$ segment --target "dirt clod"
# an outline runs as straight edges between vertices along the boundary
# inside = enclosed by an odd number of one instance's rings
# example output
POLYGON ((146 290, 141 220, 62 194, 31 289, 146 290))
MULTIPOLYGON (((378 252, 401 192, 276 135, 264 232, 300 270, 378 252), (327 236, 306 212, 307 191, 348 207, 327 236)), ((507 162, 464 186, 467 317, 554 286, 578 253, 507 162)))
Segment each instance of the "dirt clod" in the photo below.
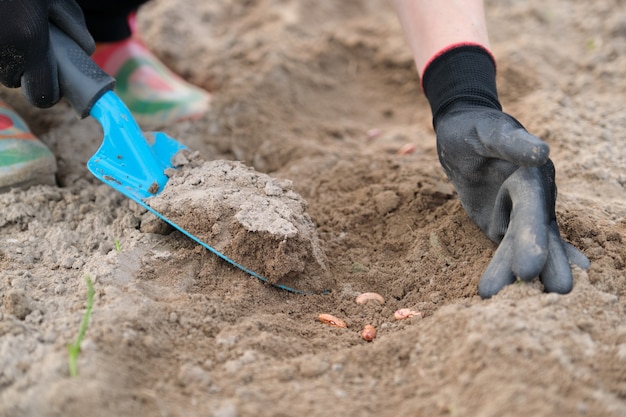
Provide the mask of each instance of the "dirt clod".
POLYGON ((171 176, 162 192, 146 201, 149 206, 208 245, 244 267, 268 279, 271 284, 283 285, 301 291, 319 293, 333 288, 326 264, 326 258, 321 248, 314 223, 306 211, 307 204, 293 189, 292 181, 279 180, 258 172, 240 162, 218 160, 199 162, 181 166, 175 174, 171 176))

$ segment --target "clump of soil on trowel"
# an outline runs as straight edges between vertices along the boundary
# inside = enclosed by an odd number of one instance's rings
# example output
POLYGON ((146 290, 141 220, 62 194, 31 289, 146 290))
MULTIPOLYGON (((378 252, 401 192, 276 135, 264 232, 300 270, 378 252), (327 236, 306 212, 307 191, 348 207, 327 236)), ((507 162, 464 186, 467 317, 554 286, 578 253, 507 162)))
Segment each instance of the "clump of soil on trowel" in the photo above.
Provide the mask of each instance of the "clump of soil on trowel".
POLYGON ((176 155, 174 162, 178 169, 165 172, 170 177, 162 192, 146 201, 149 206, 211 247, 237 263, 267 279, 269 283, 307 292, 318 293, 331 289, 332 283, 326 265, 326 258, 321 248, 314 223, 306 212, 307 202, 293 191, 291 181, 275 179, 265 174, 260 173, 240 162, 223 160, 209 161, 201 160, 197 153, 183 151, 176 155))

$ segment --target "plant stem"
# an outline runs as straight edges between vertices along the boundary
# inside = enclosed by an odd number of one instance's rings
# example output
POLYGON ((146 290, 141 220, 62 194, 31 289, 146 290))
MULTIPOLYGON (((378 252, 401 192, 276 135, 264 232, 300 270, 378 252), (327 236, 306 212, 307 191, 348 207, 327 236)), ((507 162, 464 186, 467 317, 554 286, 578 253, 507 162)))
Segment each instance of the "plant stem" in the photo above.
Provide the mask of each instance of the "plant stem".
POLYGON ((80 351, 80 347, 88 326, 93 305, 93 301, 95 292, 92 280, 88 275, 85 275, 85 279, 87 284, 88 290, 86 309, 82 319, 78 335, 74 344, 68 345, 69 361, 69 371, 71 377, 76 377, 78 372, 77 365, 77 361, 80 351))

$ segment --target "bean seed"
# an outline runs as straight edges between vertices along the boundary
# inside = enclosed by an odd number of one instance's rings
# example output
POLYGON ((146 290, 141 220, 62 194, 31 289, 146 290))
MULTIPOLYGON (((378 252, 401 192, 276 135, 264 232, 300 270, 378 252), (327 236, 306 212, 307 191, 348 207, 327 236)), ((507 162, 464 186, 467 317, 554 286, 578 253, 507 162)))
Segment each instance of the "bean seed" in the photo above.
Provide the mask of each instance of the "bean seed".
POLYGON ((371 325, 367 324, 369 325, 365 325, 362 331, 361 336, 365 341, 370 342, 376 337, 377 332, 375 327, 371 325))
POLYGON ((319 314, 318 319, 321 322, 328 325, 341 328, 345 328, 347 327, 346 323, 342 320, 332 315, 328 314, 319 314))
POLYGON ((355 300, 357 304, 364 304, 371 300, 373 300, 377 301, 382 304, 386 303, 385 302, 385 299, 379 294, 371 292, 367 292, 361 294, 357 296, 355 300))
POLYGON ((416 149, 416 145, 411 143, 408 143, 404 145, 397 151, 397 155, 403 156, 404 155, 408 155, 414 153, 416 149))
POLYGON ((417 311, 412 310, 408 308, 404 308, 397 310, 394 314, 394 318, 397 320, 401 320, 411 318, 417 316, 422 317, 422 313, 417 311))

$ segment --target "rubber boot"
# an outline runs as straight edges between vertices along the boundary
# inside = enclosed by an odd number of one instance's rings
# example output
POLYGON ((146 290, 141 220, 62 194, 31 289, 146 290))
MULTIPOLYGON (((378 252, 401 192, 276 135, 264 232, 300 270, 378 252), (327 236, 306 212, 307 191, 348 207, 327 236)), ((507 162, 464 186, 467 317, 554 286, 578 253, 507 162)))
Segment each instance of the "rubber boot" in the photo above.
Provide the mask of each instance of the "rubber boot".
POLYGON ((159 128, 181 120, 198 118, 205 114, 209 107, 210 97, 209 93, 185 81, 166 67, 158 58, 151 53, 137 35, 134 14, 128 18, 134 33, 131 37, 123 41, 110 43, 98 43, 95 52, 92 57, 101 68, 116 79, 115 92, 127 106, 138 123, 144 128, 159 128))
POLYGON ((37 138, 33 135, 24 121, 10 108, 0 99, 0 192, 8 191, 10 188, 25 187, 38 184, 55 185, 55 174, 57 169, 56 160, 52 152, 37 138))

